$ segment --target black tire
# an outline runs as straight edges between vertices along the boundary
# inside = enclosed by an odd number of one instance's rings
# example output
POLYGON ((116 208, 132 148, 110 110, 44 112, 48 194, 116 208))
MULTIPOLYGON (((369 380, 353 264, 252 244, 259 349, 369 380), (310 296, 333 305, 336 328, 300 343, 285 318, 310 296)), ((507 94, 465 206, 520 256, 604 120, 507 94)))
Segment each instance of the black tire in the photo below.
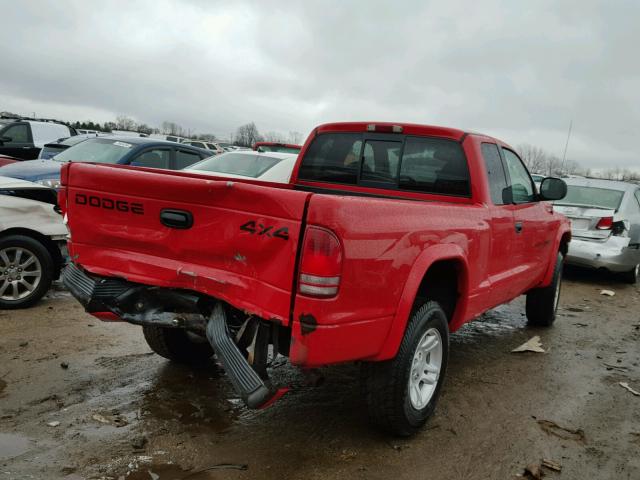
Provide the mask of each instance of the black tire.
MULTIPOLYGON (((22 235, 10 235, 0 238, 0 252, 12 252, 14 248, 18 248, 34 256, 40 264, 40 279, 33 291, 22 298, 16 300, 0 298, 0 309, 14 309, 30 307, 40 300, 50 288, 56 267, 51 254, 47 248, 39 241, 31 237, 22 235)), ((9 265, 5 266, 5 262, 0 257, 0 290, 4 284, 9 265)), ((28 267, 23 274, 28 272, 32 267, 28 267)), ((13 286, 7 285, 7 287, 13 289, 13 286)), ((18 287, 24 292, 23 287, 18 287)))
POLYGON ((526 314, 529 325, 547 327, 551 326, 555 320, 560 297, 564 259, 564 256, 558 251, 552 282, 549 286, 532 290, 528 292, 526 300, 526 314))
POLYGON ((636 265, 633 269, 627 272, 622 273, 622 279, 627 283, 633 285, 637 283, 640 275, 640 265, 636 265))
POLYGON ((167 328, 155 326, 143 326, 143 333, 146 341, 149 346, 156 354, 175 362, 191 364, 199 364, 206 363, 213 355, 213 350, 207 340, 196 338, 183 329, 173 328, 167 328))
POLYGON ((443 384, 448 362, 449 344, 449 334, 446 314, 437 302, 428 301, 417 310, 410 319, 403 339, 396 357, 390 361, 365 363, 365 390, 370 418, 374 424, 386 432, 400 436, 410 436, 419 430, 433 413, 443 384), (442 354, 441 367, 434 391, 427 404, 421 409, 414 408, 409 393, 409 382, 415 353, 419 343, 425 333, 432 328, 437 330, 442 341, 442 354))

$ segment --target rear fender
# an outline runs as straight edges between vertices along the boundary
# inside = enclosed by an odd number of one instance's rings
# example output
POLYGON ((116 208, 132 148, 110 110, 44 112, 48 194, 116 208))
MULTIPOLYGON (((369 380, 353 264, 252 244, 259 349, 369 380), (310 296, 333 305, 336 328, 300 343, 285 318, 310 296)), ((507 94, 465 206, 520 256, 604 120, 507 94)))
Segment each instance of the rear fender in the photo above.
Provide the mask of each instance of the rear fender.
POLYGON ((370 360, 379 361, 394 358, 400 346, 418 291, 423 279, 431 266, 439 261, 450 260, 456 260, 461 265, 461 271, 458 280, 459 297, 453 318, 449 320, 450 330, 454 332, 464 321, 468 298, 468 264, 466 256, 463 250, 459 245, 451 244, 441 244, 432 246, 423 251, 415 262, 405 284, 403 292, 385 342, 378 355, 370 360))

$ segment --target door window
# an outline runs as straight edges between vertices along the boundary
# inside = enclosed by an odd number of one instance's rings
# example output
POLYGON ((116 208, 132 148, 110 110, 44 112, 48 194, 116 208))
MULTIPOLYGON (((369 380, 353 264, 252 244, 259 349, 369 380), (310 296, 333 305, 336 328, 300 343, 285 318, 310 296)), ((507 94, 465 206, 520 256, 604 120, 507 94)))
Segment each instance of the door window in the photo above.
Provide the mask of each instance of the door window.
POLYGON ((503 151, 510 179, 510 184, 512 188, 512 197, 514 203, 526 203, 535 201, 535 191, 533 182, 526 168, 518 156, 510 150, 503 148, 503 151))
POLYGON ((489 183, 491 199, 494 205, 502 205, 506 203, 503 193, 507 187, 507 182, 503 163, 502 162, 497 145, 489 143, 482 143, 481 148, 489 183))
POLYGON ((201 157, 197 153, 180 150, 176 151, 176 164, 175 169, 182 169, 194 164, 195 163, 200 161, 201 157))
POLYGON ((10 125, 1 136, 6 137, 12 139, 5 142, 5 144, 22 143, 29 143, 29 138, 28 127, 26 124, 10 125))
POLYGON ((140 154, 131 161, 132 165, 143 167, 170 169, 170 149, 151 149, 140 154))

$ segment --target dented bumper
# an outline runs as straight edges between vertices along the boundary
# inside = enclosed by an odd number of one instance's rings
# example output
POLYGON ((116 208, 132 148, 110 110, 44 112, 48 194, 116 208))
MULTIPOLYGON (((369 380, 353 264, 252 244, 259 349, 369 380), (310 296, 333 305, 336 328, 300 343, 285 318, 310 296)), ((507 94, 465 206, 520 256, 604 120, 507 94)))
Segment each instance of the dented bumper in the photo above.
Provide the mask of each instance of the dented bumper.
POLYGON ((630 245, 630 240, 628 237, 612 236, 604 241, 587 240, 574 237, 569 246, 569 250, 565 261, 569 264, 596 269, 603 268, 612 272, 628 272, 640 263, 640 250, 637 245, 630 245))

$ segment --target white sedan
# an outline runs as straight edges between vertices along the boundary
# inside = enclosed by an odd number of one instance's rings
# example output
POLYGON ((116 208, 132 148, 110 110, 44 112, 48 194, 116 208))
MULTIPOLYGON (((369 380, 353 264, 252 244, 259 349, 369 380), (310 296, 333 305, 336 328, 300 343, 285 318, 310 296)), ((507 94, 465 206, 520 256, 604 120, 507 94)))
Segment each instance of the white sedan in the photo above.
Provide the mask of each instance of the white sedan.
POLYGON ((248 151, 234 151, 211 157, 188 167, 184 171, 196 173, 235 178, 253 179, 267 182, 282 183, 288 183, 298 155, 286 153, 270 152, 262 153, 250 150, 248 151))
POLYGON ((53 280, 58 278, 65 257, 67 230, 62 217, 57 211, 56 191, 39 184, 7 177, 0 177, 0 309, 24 308, 33 305, 47 292, 53 280))

